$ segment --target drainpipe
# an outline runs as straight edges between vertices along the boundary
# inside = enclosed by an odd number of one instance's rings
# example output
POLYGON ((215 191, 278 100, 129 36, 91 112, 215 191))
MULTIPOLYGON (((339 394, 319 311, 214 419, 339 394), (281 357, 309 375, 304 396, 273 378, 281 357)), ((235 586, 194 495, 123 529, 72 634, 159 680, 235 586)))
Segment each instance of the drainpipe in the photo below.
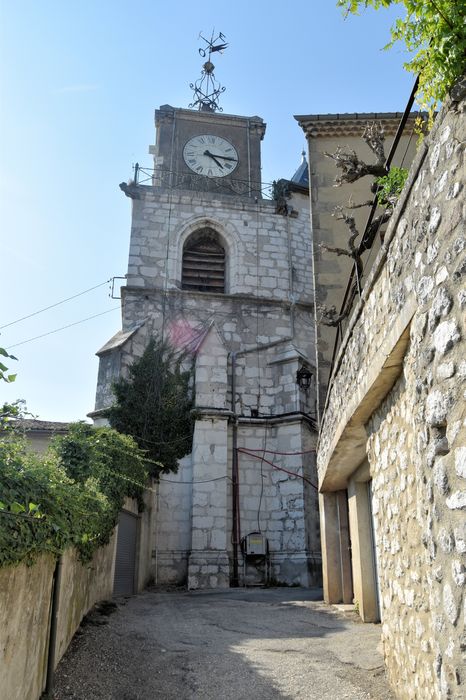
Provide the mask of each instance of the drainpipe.
POLYGON ((57 641, 58 621, 59 603, 62 572, 62 556, 58 557, 53 575, 52 590, 51 609, 50 630, 48 644, 46 681, 45 690, 45 696, 51 698, 53 693, 55 674, 55 661, 57 641))
POLYGON ((239 543, 238 532, 239 505, 238 482, 238 465, 237 434, 238 428, 236 410, 236 403, 235 399, 236 393, 236 352, 231 353, 231 366, 232 370, 231 385, 231 406, 233 415, 232 432, 232 521, 233 567, 232 587, 239 587, 238 564, 238 547, 239 543))

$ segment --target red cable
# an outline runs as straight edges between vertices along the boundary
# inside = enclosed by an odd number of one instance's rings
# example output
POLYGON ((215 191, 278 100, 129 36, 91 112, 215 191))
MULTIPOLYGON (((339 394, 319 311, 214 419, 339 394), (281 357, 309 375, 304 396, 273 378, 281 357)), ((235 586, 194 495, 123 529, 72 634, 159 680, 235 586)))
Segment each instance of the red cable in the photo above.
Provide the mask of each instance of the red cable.
MULTIPOLYGON (((309 450, 301 452, 280 452, 269 450, 265 450, 257 448, 244 448, 244 449, 248 449, 251 452, 260 452, 272 454, 288 456, 299 455, 303 455, 312 453, 316 453, 316 450, 309 450)), ((243 449, 243 448, 237 448, 239 449, 243 449)))
MULTIPOLYGON (((308 483, 318 492, 318 487, 306 477, 297 473, 292 472, 276 465, 272 462, 262 457, 261 460, 265 462, 271 466, 275 469, 282 471, 290 475, 300 478, 308 483)), ((237 448, 237 451, 257 459, 259 458, 258 455, 254 454, 243 448, 237 448)))

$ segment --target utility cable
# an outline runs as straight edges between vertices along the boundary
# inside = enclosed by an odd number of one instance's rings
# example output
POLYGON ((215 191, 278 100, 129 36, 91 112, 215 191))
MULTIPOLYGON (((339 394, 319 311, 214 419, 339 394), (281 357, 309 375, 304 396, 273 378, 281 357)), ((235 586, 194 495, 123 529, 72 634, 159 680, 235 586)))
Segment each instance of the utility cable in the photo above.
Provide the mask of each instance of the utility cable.
POLYGON ((67 298, 50 305, 27 315, 6 324, 0 326, 0 330, 11 326, 51 309, 81 296, 87 293, 103 286, 109 283, 112 279, 112 278, 67 298))
POLYGON ((270 450, 266 450, 259 448, 237 448, 240 450, 245 449, 249 452, 263 452, 269 454, 284 456, 290 456, 303 455, 307 454, 316 453, 315 449, 298 452, 281 452, 270 450))
MULTIPOLYGON (((308 483, 318 492, 318 487, 305 476, 295 472, 292 472, 284 468, 279 466, 268 460, 263 456, 261 459, 261 471, 262 469, 262 465, 264 462, 268 464, 277 470, 282 471, 292 476, 299 478, 308 483)), ((256 459, 259 458, 257 454, 254 454, 243 448, 238 448, 238 452, 240 452, 256 459)))
MULTIPOLYGON (((225 479, 231 479, 228 475, 205 480, 190 480, 186 481, 170 480, 160 477, 156 477, 158 481, 179 484, 188 484, 209 483, 225 479)), ((116 447, 112 448, 126 455, 138 459, 143 462, 153 464, 158 467, 164 466, 160 462, 151 459, 142 455, 136 455, 122 448, 116 447)), ((107 467, 102 467, 108 471, 111 471, 114 475, 119 476, 124 479, 131 481, 129 477, 118 472, 116 472, 107 467)), ((132 481, 132 483, 143 488, 149 488, 138 482, 132 481)), ((103 451, 102 454, 106 454, 103 451)))
POLYGON ((72 323, 53 330, 14 344, 7 347, 6 349, 8 350, 25 344, 61 331, 66 329, 80 324, 92 319, 99 317, 116 310, 122 308, 119 306, 117 306, 100 313, 96 314, 72 323))
MULTIPOLYGON (((263 466, 265 460, 265 456, 267 444, 267 438, 268 424, 266 420, 265 425, 263 447, 263 452, 260 464, 260 470, 261 488, 257 516, 257 520, 258 530, 261 534, 260 519, 260 514, 263 496, 264 487, 264 483, 263 466)), ((238 452, 243 451, 239 447, 238 452)))

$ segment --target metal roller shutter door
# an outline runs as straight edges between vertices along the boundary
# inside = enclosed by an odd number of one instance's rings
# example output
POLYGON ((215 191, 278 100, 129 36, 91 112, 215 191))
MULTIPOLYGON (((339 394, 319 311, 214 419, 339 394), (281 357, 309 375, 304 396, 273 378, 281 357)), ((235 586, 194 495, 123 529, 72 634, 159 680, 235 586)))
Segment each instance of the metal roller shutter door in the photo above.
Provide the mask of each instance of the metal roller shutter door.
POLYGON ((134 593, 137 531, 138 517, 128 512, 122 511, 119 516, 117 546, 113 592, 114 595, 131 595, 134 593))

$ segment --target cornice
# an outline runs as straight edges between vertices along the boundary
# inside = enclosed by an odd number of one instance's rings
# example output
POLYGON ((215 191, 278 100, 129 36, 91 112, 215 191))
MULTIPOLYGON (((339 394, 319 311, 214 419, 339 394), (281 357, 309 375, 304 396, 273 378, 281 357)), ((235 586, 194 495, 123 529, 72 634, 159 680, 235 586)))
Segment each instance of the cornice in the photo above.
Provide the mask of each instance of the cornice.
POLYGON ((257 132, 262 140, 265 133, 266 125, 261 117, 257 116, 246 116, 227 114, 218 112, 212 113, 173 107, 169 105, 164 105, 154 111, 155 124, 166 123, 172 122, 176 118, 177 120, 195 122, 206 125, 206 127, 215 123, 235 127, 249 128, 252 132, 257 132))
MULTIPOLYGON (((330 138, 346 136, 356 136, 360 137, 366 123, 375 121, 382 124, 386 135, 392 135, 396 133, 403 114, 399 112, 388 112, 386 113, 358 113, 336 114, 298 115, 294 117, 296 119, 308 138, 330 138)), ((419 116, 419 112, 413 112, 408 119, 408 124, 413 126, 415 119, 419 116)))

